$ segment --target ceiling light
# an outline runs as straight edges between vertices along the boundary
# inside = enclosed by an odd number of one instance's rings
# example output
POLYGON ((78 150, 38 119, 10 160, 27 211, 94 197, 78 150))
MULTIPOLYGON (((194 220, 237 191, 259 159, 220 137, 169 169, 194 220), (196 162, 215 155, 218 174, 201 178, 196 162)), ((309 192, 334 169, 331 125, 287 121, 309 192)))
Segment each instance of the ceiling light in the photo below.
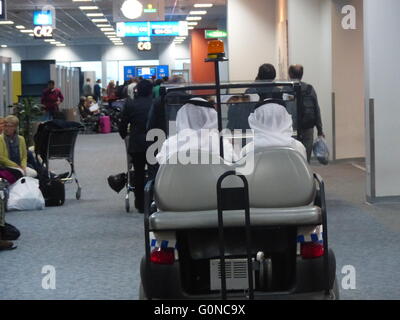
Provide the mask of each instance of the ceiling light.
POLYGON ((0 24, 3 25, 12 25, 15 23, 12 21, 0 21, 0 24))
POLYGON ((193 30, 195 28, 193 26, 189 26, 188 28, 189 30, 193 30))
POLYGON ((22 33, 33 33, 34 31, 30 29, 24 29, 19 31, 22 33))
POLYGON ((207 13, 207 11, 190 11, 190 13, 188 14, 193 15, 206 15, 207 13))
POLYGON ((125 45, 122 43, 114 43, 114 45, 119 46, 125 45))
POLYGON ((115 32, 104 32, 105 35, 117 35, 117 33, 115 32))
POLYGON ((100 30, 104 32, 107 31, 115 31, 114 28, 100 28, 100 30))
POLYGON ((97 22, 108 22, 108 20, 104 18, 95 18, 97 19, 92 19, 92 22, 96 23, 97 22))
POLYGON ((97 24, 96 26, 100 28, 103 27, 113 27, 109 24, 97 24))
POLYGON ((194 26, 198 25, 198 22, 188 22, 188 24, 187 22, 188 26, 194 26))
POLYGON ((84 10, 97 10, 100 8, 97 6, 79 6, 79 9, 84 10))
POLYGON ((89 17, 101 17, 105 15, 102 13, 87 13, 86 15, 89 17))
POLYGON ((5 45, 1 45, 2 48, 7 48, 9 46, 5 45))
POLYGON ((108 38, 112 41, 121 41, 121 38, 115 37, 110 37, 108 38))
POLYGON ((202 20, 202 17, 192 16, 194 17, 187 17, 186 20, 191 21, 198 21, 202 20))
POLYGON ((90 2, 93 0, 71 0, 74 2, 90 2))
POLYGON ((136 0, 131 0, 127 1, 124 1, 120 9, 124 16, 129 19, 133 20, 139 18, 143 13, 143 4, 136 0))
POLYGON ((45 42, 54 42, 57 40, 51 39, 44 39, 45 42))
POLYGON ((17 25, 16 28, 22 30, 20 29, 25 29, 25 27, 21 25, 17 25))
POLYGON ((65 44, 56 44, 57 47, 64 47, 67 45, 65 44))
POLYGON ((197 8, 209 8, 213 7, 213 4, 194 4, 194 7, 197 8))

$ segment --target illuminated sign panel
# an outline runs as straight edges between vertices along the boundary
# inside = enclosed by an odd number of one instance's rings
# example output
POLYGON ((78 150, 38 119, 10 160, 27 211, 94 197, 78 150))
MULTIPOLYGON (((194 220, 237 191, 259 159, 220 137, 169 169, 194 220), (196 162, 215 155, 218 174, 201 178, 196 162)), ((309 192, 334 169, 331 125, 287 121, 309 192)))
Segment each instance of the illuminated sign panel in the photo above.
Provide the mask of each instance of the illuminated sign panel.
POLYGON ((5 20, 6 18, 6 1, 4 0, 0 0, 0 20, 5 20))
POLYGON ((114 22, 144 21, 161 21, 165 20, 165 0, 113 0, 113 16, 114 22))
POLYGON ((36 26, 52 26, 53 24, 53 16, 51 11, 35 11, 34 14, 34 20, 33 24, 36 26))
POLYGON ((223 38, 227 38, 227 33, 226 31, 214 30, 205 30, 205 39, 210 39, 223 38))
POLYGON ((172 21, 170 22, 121 22, 117 23, 117 33, 118 37, 133 37, 166 36, 188 36, 188 26, 186 21, 172 21))
POLYGON ((53 37, 53 28, 50 26, 36 26, 34 29, 34 37, 38 39, 52 39, 53 37))

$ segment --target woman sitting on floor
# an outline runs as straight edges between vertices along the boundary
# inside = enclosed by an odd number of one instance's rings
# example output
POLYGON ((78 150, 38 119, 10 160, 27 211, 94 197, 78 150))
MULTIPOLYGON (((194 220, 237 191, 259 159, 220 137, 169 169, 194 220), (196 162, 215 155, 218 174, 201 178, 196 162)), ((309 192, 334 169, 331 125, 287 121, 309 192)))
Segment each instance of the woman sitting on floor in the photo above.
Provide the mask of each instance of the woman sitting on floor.
POLYGON ((8 178, 11 184, 23 176, 36 177, 37 175, 36 171, 27 166, 27 149, 24 137, 17 134, 17 132, 19 121, 17 117, 11 115, 5 118, 4 131, 2 135, 0 135, 0 162, 1 170, 12 174, 14 179, 8 178))

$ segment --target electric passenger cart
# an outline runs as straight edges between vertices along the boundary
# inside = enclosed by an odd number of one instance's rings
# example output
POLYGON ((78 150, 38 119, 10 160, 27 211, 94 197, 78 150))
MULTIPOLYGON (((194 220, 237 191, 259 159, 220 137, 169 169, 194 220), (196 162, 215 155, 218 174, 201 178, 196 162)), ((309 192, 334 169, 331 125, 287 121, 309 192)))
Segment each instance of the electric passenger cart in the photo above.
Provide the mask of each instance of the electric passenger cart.
MULTIPOLYGON (((304 159, 296 150, 286 148, 269 148, 262 152, 251 155, 254 166, 253 171, 245 176, 240 173, 241 162, 230 165, 218 160, 213 164, 161 165, 155 179, 147 183, 145 190, 145 213, 144 217, 145 245, 145 255, 141 262, 141 284, 139 290, 139 299, 334 299, 338 299, 339 295, 336 278, 336 265, 335 256, 328 244, 327 212, 325 198, 324 183, 321 177, 313 173, 304 159)), ((168 127, 172 128, 178 109, 187 102, 187 96, 202 96, 209 100, 216 99, 219 118, 219 131, 230 121, 229 112, 236 101, 242 114, 256 108, 257 103, 248 98, 249 92, 270 92, 275 103, 279 103, 288 108, 288 102, 273 93, 281 92, 292 95, 297 106, 294 118, 301 118, 300 84, 296 82, 252 83, 234 83, 220 84, 219 79, 215 85, 186 85, 167 89, 164 97, 168 127), (173 104, 169 105, 169 95, 174 92, 173 104), (178 101, 176 92, 181 92, 182 101, 178 101), (244 98, 240 99, 225 99, 224 96, 244 98), (280 90, 269 90, 273 87, 280 90)), ((214 158, 217 156, 199 152, 198 159, 214 158)))

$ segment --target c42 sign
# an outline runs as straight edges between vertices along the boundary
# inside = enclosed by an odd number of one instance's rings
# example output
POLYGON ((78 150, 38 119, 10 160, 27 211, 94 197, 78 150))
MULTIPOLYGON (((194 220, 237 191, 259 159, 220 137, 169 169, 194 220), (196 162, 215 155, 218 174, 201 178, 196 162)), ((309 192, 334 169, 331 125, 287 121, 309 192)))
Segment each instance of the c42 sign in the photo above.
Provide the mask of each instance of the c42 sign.
POLYGON ((150 51, 152 49, 152 45, 151 42, 138 42, 138 45, 137 46, 139 51, 150 51))
POLYGON ((48 39, 53 38, 53 28, 50 26, 36 26, 34 29, 34 36, 35 38, 44 39, 48 39))

